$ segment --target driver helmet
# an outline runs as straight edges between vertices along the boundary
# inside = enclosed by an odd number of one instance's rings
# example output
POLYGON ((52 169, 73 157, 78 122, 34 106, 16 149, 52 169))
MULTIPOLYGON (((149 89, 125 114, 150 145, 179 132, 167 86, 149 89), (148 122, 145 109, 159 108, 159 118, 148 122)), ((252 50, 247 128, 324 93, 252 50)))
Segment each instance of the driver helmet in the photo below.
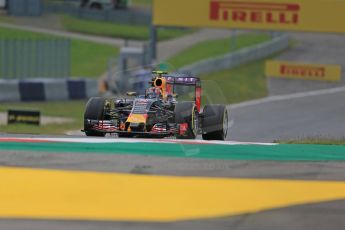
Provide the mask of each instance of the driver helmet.
POLYGON ((159 87, 150 87, 152 88, 148 88, 146 91, 146 97, 149 98, 157 98, 162 96, 161 93, 161 91, 159 87))

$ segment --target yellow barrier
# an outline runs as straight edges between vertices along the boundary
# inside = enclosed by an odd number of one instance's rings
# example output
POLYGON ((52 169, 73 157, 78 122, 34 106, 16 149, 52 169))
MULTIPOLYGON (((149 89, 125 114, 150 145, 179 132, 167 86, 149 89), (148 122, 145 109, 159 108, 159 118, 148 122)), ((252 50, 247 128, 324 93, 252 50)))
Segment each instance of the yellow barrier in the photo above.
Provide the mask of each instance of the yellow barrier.
POLYGON ((266 76, 272 77, 283 78, 287 78, 302 79, 311 80, 332 81, 341 81, 341 67, 337 65, 306 64, 302 63, 292 62, 270 61, 266 61, 266 76))
POLYGON ((327 0, 288 0, 284 1, 274 0, 190 0, 154 0, 154 25, 161 26, 211 27, 250 29, 277 30, 315 31, 316 32, 337 32, 341 33, 345 32, 345 27, 343 23, 345 20, 345 1, 327 0))
POLYGON ((36 219, 121 221, 169 222, 211 218, 218 218, 237 215, 255 213, 262 211, 306 204, 341 200, 345 200, 345 182, 289 180, 216 178, 159 176, 153 175, 142 175, 53 170, 0 167, 0 219, 14 218, 23 219, 36 219))

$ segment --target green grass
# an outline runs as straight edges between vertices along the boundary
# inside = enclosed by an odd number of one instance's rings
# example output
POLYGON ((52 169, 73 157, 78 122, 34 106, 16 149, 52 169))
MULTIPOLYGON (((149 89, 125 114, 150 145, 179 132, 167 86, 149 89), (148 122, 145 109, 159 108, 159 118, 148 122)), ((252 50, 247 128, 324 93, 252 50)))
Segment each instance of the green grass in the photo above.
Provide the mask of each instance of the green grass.
POLYGON ((74 40, 72 40, 71 65, 72 65, 71 72, 72 76, 87 77, 98 77, 107 71, 107 66, 109 58, 116 57, 119 51, 118 47, 107 45, 89 42, 74 40))
MULTIPOLYGON (((71 42, 71 72, 72 76, 83 77, 98 77, 106 71, 108 58, 118 56, 119 49, 114 46, 100 44, 91 42, 72 39, 71 42)), ((29 32, 15 29, 1 28, 0 26, 0 39, 43 39, 60 38, 58 37, 39 33, 29 32)))
MULTIPOLYGON (((176 69, 208 58, 221 56, 231 52, 230 47, 231 49, 231 43, 230 37, 226 39, 217 40, 202 42, 197 44, 185 50, 173 57, 166 61, 170 64, 170 65, 176 69)), ((236 41, 236 49, 232 50, 232 51, 255 45, 269 40, 270 36, 266 34, 245 34, 237 36, 236 41)))
MULTIPOLYGON (((66 30, 73 32, 103 36, 117 38, 121 38, 135 40, 149 40, 149 27, 140 25, 130 25, 105 22, 90 20, 81 19, 66 15, 61 15, 61 20, 62 24, 66 30)), ((179 29, 158 29, 158 40, 166 40, 181 36, 189 33, 193 30, 179 29)))
POLYGON ((148 7, 152 5, 152 0, 132 0, 132 3, 133 5, 144 6, 148 7))
POLYGON ((22 124, 4 125, 0 125, 0 132, 13 133, 38 134, 62 134, 70 130, 77 130, 82 129, 83 125, 83 114, 86 101, 67 101, 65 102, 42 102, 24 103, 20 102, 16 103, 0 103, 0 112, 7 112, 8 109, 33 109, 41 111, 41 115, 45 116, 66 117, 75 119, 73 123, 59 124, 51 124, 38 126, 32 125, 22 124))
POLYGON ((66 101, 60 102, 62 101, 48 102, 15 102, 1 103, 0 106, 0 111, 3 112, 8 110, 9 109, 35 109, 40 110, 42 115, 44 116, 67 117, 76 119, 82 117, 82 112, 86 103, 86 101, 82 100, 78 100, 76 101, 66 101))
POLYGON ((22 124, 1 125, 0 126, 0 133, 2 132, 6 133, 15 134, 34 134, 38 135, 59 134, 64 134, 68 131, 73 130, 81 130, 82 128, 82 124, 78 125, 75 124, 77 123, 70 123, 66 124, 62 124, 64 125, 58 124, 53 124, 37 126, 36 125, 22 124))
POLYGON ((228 104, 232 103, 236 103, 244 101, 249 100, 265 97, 268 93, 266 84, 265 71, 264 71, 266 59, 258 61, 252 62, 235 68, 203 75, 199 76, 202 80, 203 94, 202 100, 203 104, 214 103, 228 104))
POLYGON ((13 22, 13 19, 8 16, 2 15, 0 17, 0 22, 6 23, 10 23, 13 22))
POLYGON ((345 145, 345 137, 341 139, 337 139, 318 137, 308 137, 310 138, 305 138, 297 140, 288 140, 276 141, 277 143, 286 144, 312 144, 331 145, 345 145))

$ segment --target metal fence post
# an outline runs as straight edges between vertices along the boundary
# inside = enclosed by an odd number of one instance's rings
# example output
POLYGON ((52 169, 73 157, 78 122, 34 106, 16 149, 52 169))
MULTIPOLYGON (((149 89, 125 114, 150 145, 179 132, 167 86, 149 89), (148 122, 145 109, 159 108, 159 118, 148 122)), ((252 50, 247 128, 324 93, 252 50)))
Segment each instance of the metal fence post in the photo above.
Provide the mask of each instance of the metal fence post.
POLYGON ((0 60, 0 78, 4 78, 4 61, 5 57, 4 46, 4 41, 2 40, 0 40, 0 49, 1 53, 0 60))
POLYGON ((4 40, 4 44, 2 45, 4 45, 3 50, 4 48, 4 56, 5 54, 3 62, 4 64, 4 78, 9 78, 9 57, 10 59, 9 55, 10 51, 9 50, 9 45, 7 40, 4 40))
POLYGON ((236 29, 232 29, 231 32, 230 47, 230 51, 235 51, 237 47, 237 31, 236 29))
POLYGON ((46 41, 47 45, 47 50, 46 54, 47 64, 47 75, 45 76, 50 77, 54 76, 53 75, 53 70, 54 72, 53 68, 52 63, 54 63, 53 57, 55 57, 53 46, 53 42, 52 40, 48 40, 46 41))
POLYGON ((30 39, 27 45, 28 45, 28 51, 29 55, 28 58, 29 68, 28 66, 29 77, 33 77, 35 74, 36 65, 35 67, 36 55, 36 43, 33 42, 32 43, 30 39))
POLYGON ((41 50, 40 45, 40 41, 36 41, 34 44, 34 42, 32 43, 35 47, 35 56, 34 61, 35 59, 35 65, 34 63, 35 68, 34 68, 32 73, 37 73, 35 74, 39 73, 39 74, 41 73, 40 68, 40 54, 41 50))
POLYGON ((150 57, 150 64, 152 64, 153 60, 155 60, 157 57, 157 29, 152 23, 150 26, 150 57))
POLYGON ((13 48, 12 55, 12 77, 14 78, 18 78, 17 71, 17 48, 18 40, 14 40, 13 44, 12 45, 12 50, 13 48))
POLYGON ((39 67, 40 71, 39 71, 41 76, 44 77, 45 75, 45 43, 42 39, 41 41, 39 41, 40 46, 38 47, 40 47, 39 58, 39 67))
POLYGON ((24 64, 23 59, 23 53, 22 40, 18 40, 16 45, 17 47, 17 51, 16 55, 17 59, 17 65, 15 66, 17 71, 18 78, 23 78, 25 77, 23 71, 24 64))
POLYGON ((65 78, 69 78, 71 74, 71 40, 66 40, 67 45, 67 49, 65 49, 66 55, 67 56, 66 60, 67 68, 65 74, 65 78))

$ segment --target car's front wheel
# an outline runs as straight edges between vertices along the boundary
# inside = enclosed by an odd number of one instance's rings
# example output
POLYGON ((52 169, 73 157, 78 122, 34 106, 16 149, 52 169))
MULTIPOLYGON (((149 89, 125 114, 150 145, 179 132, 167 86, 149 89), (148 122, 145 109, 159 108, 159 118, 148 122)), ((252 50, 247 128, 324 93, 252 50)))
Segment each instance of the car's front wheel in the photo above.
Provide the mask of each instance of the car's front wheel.
POLYGON ((175 105, 175 123, 177 123, 178 124, 180 128, 179 132, 176 136, 177 139, 195 139, 197 135, 198 131, 199 123, 199 117, 197 109, 194 103, 192 102, 182 102, 175 105), (185 130, 182 130, 183 132, 180 130, 185 128, 185 130))
POLYGON ((107 101, 105 98, 95 97, 94 98, 90 98, 86 105, 86 108, 84 114, 84 131, 86 135, 86 136, 103 137, 107 134, 105 133, 96 131, 91 129, 89 122, 89 121, 94 120, 92 121, 99 120, 104 120, 104 114, 107 101))

